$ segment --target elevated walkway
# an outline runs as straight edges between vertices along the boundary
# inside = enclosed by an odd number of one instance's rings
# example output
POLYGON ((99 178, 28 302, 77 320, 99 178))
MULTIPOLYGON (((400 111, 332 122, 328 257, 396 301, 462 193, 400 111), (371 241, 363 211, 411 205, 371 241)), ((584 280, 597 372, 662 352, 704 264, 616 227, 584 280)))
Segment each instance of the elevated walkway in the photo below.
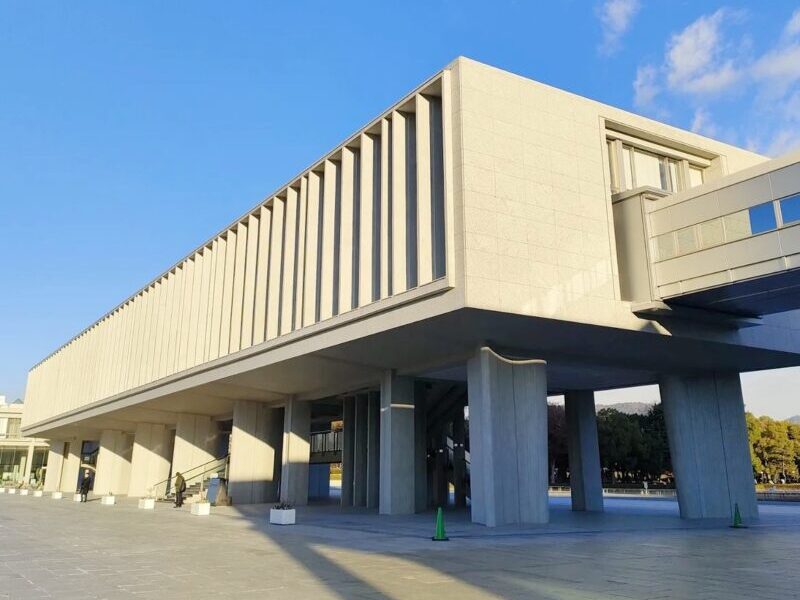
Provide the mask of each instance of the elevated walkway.
POLYGON ((653 188, 639 188, 616 195, 614 199, 615 229, 623 295, 633 302, 634 311, 651 314, 697 314, 697 310, 744 318, 738 325, 754 324, 746 319, 800 308, 800 151, 676 194, 669 194, 653 188))

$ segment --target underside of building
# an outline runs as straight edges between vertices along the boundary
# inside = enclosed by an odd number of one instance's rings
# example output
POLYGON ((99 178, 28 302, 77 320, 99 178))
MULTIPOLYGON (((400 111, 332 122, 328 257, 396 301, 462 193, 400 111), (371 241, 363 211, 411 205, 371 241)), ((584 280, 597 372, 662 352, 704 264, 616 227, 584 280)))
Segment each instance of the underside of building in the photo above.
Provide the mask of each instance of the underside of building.
POLYGON ((342 463, 342 505, 374 507, 382 514, 407 514, 448 503, 469 507, 473 521, 489 526, 548 521, 547 397, 565 394, 573 509, 603 510, 594 391, 649 384, 660 385, 682 517, 729 518, 737 505, 744 518, 758 517, 739 372, 800 365, 799 309, 800 213, 800 153, 772 160, 502 71, 461 57, 250 211, 30 370, 23 430, 51 440, 45 489, 74 490, 80 468, 82 443, 99 442, 94 491, 144 496, 166 490, 177 471, 202 484, 209 474, 224 474, 234 504, 282 501, 298 504, 328 494, 329 463, 342 463))

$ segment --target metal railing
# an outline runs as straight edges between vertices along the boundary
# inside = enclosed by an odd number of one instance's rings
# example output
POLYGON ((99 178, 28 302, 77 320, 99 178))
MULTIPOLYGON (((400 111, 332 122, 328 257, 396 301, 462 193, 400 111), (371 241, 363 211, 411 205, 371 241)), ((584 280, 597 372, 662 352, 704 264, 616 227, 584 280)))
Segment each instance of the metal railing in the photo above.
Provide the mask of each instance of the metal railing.
MULTIPOLYGON (((187 488, 191 486, 199 483, 200 487, 200 493, 202 494, 206 480, 210 479, 212 475, 218 475, 222 472, 222 477, 227 478, 227 473, 230 454, 225 456, 194 467, 181 473, 186 484, 187 488)), ((149 495, 157 499, 164 499, 168 497, 174 488, 174 483, 177 473, 167 479, 154 484, 149 491, 149 495)))
POLYGON ((329 430, 331 431, 315 432, 311 434, 311 453, 340 452, 342 449, 342 430, 329 430))

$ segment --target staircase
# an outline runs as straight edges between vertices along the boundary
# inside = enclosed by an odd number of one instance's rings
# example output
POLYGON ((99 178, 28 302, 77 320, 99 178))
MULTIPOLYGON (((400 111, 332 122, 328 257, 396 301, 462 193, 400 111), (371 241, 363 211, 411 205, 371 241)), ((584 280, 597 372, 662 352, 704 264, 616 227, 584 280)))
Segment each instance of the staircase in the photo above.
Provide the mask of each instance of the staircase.
MULTIPOLYGON (((188 504, 204 500, 209 481, 215 478, 227 478, 228 467, 230 455, 225 456, 189 469, 182 473, 187 486, 184 495, 184 502, 188 504)), ((175 477, 171 475, 169 479, 156 483, 153 487, 153 494, 158 501, 175 501, 175 477)))

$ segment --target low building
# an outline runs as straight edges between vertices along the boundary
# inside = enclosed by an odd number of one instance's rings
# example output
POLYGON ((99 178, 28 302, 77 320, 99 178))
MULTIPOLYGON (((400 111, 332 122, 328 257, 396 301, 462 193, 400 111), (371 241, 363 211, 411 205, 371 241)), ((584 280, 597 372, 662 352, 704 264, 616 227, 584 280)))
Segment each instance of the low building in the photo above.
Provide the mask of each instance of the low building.
POLYGON ((309 498, 309 465, 342 460, 342 505, 376 507, 381 514, 406 514, 448 502, 452 484, 457 505, 470 507, 472 521, 489 525, 548 521, 547 396, 565 394, 574 510, 603 510, 593 391, 649 384, 660 385, 681 512, 687 518, 730 518, 736 507, 746 519, 758 517, 739 372, 800 365, 800 153, 772 159, 460 57, 231 224, 30 369, 23 429, 52 439, 47 487, 74 490, 85 442, 99 444, 95 491, 143 495, 175 473, 225 472, 234 503, 285 501, 303 505, 309 498), (312 461, 310 432, 327 432, 335 421, 344 422, 340 449, 312 461))
POLYGON ((48 450, 48 444, 45 440, 23 436, 21 430, 24 408, 23 403, 5 403, 5 397, 0 396, 0 485, 17 485, 25 483, 31 485, 36 485, 43 480, 47 464, 48 450))

